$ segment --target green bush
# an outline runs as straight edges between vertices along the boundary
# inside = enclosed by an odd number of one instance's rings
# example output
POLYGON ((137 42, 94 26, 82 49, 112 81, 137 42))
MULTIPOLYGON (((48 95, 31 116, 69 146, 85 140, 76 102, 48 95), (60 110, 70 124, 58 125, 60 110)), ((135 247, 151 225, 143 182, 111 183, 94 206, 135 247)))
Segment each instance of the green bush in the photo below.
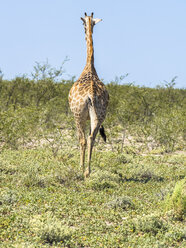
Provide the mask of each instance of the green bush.
POLYGON ((45 243, 49 243, 50 245, 54 244, 59 243, 63 246, 67 245, 74 231, 69 227, 68 226, 63 224, 60 220, 53 216, 49 213, 48 213, 44 216, 34 216, 30 223, 30 226, 34 233, 45 243))
POLYGON ((5 147, 9 147, 15 149, 17 149, 20 145, 24 145, 27 144, 38 130, 39 115, 39 111, 36 109, 32 107, 28 107, 24 108, 19 108, 15 110, 11 108, 6 111, 2 112, 0 112, 0 140, 5 147))
POLYGON ((186 180, 184 179, 181 180, 177 182, 173 191, 172 194, 168 194, 167 198, 166 199, 164 205, 165 203, 165 210, 167 211, 171 211, 174 217, 175 218, 179 220, 183 220, 186 213, 186 180))
MULTIPOLYGON (((140 149, 139 144, 141 140, 143 148, 148 150, 160 148, 166 152, 170 152, 176 149, 184 147, 185 137, 185 116, 186 90, 174 88, 176 77, 163 87, 151 88, 135 86, 132 84, 121 84, 123 77, 118 78, 106 85, 109 92, 110 98, 106 119, 104 124, 107 133, 108 143, 112 151, 117 150, 119 155, 125 146, 125 140, 127 136, 132 137, 131 141, 133 146, 137 144, 138 151, 140 149)), ((24 77, 17 77, 11 81, 0 79, 0 139, 1 145, 15 149, 39 139, 48 139, 48 134, 51 140, 51 136, 60 137, 56 133, 56 129, 62 129, 69 130, 71 137, 74 136, 75 125, 74 120, 69 108, 68 99, 69 90, 74 82, 74 77, 70 80, 63 80, 63 65, 58 69, 51 67, 47 62, 42 64, 36 63, 31 79, 24 77)), ((56 155, 56 150, 53 154, 56 155)))
POLYGON ((123 210, 134 209, 135 205, 134 204, 130 198, 126 196, 120 196, 122 197, 117 197, 117 198, 107 203, 108 206, 115 209, 119 208, 123 210))
POLYGON ((176 144, 180 142, 182 142, 184 133, 184 114, 182 110, 176 109, 172 109, 168 112, 167 113, 164 109, 164 112, 158 116, 155 117, 153 123, 151 124, 152 126, 152 130, 151 134, 157 145, 164 147, 164 148, 166 152, 170 152, 174 150, 176 144))
POLYGON ((147 233, 154 235, 157 235, 159 231, 160 232, 165 232, 168 228, 165 222, 158 216, 152 215, 148 215, 150 216, 144 216, 143 218, 137 219, 136 224, 135 222, 136 230, 136 231, 140 232, 147 233))
POLYGON ((119 176, 115 174, 108 171, 96 171, 98 172, 94 172, 91 174, 91 178, 86 182, 86 185, 90 188, 94 190, 102 190, 112 188, 118 187, 117 186, 119 182, 119 176))

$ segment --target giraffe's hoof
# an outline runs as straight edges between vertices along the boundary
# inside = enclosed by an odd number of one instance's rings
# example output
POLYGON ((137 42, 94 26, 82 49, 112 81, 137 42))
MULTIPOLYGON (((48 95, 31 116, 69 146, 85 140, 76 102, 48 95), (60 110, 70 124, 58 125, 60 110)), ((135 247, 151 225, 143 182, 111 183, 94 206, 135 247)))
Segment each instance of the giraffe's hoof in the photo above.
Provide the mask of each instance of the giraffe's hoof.
POLYGON ((90 175, 90 171, 87 169, 84 173, 84 177, 85 179, 89 177, 90 175))

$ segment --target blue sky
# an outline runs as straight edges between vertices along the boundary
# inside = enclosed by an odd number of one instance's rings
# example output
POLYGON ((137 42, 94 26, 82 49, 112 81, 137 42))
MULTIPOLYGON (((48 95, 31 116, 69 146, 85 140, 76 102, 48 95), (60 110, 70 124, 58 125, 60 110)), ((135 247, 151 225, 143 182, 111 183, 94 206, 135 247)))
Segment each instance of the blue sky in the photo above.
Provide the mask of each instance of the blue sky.
POLYGON ((75 75, 77 79, 84 67, 86 60, 86 45, 84 37, 84 30, 80 18, 86 10, 89 15, 92 11, 96 17, 104 20, 94 27, 94 40, 95 66, 99 76, 105 83, 129 72, 129 76, 123 82, 134 82, 139 85, 143 85, 153 87, 164 82, 164 80, 169 81, 175 76, 177 76, 176 87, 186 87, 186 0, 96 0, 92 1, 86 0, 32 0, 28 1, 22 0, 0 0, 1 11, 0 18, 1 27, 0 52, 0 67, 3 72, 5 79, 11 79, 17 76, 24 74, 30 75, 36 62, 43 62, 48 59, 49 63, 55 67, 59 67, 67 55, 69 59, 64 66, 66 71, 63 77, 68 78, 75 75))

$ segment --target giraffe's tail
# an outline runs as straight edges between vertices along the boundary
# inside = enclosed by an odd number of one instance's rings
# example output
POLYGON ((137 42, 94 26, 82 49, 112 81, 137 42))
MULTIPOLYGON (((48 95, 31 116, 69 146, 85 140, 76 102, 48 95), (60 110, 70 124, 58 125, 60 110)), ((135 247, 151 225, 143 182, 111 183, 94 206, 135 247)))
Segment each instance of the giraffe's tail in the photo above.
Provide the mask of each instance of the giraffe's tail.
POLYGON ((103 126, 101 126, 99 130, 101 136, 106 143, 106 136, 105 131, 103 126))
MULTIPOLYGON (((106 142, 106 136, 105 131, 103 125, 101 125, 99 129, 100 134, 104 141, 106 142)), ((92 99, 90 98, 92 97, 88 97, 88 102, 89 106, 91 106, 89 110, 89 115, 91 115, 90 112, 91 107, 94 106, 94 103, 92 99)), ((93 110, 96 111, 96 108, 93 110)), ((96 115, 96 114, 94 111, 95 115, 96 115)))

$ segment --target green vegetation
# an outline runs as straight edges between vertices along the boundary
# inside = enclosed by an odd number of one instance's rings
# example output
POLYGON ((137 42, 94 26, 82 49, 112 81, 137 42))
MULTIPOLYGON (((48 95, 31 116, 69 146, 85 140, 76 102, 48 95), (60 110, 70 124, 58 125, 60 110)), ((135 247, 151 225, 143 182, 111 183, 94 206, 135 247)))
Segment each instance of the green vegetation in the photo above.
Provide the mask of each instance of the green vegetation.
POLYGON ((109 142, 105 144, 98 134, 92 160, 92 172, 91 177, 84 181, 82 173, 79 167, 79 152, 75 126, 68 104, 68 92, 74 80, 62 80, 62 67, 58 70, 47 65, 41 65, 37 63, 32 74, 33 79, 22 77, 9 81, 0 78, 0 220, 0 247, 36 248, 41 247, 128 247, 185 247, 186 230, 184 229, 185 205, 185 153, 184 149, 185 141, 185 100, 186 90, 174 88, 175 78, 167 85, 160 87, 153 88, 140 87, 129 84, 122 84, 120 79, 107 85, 110 96, 110 102, 107 118, 104 124, 109 142))
POLYGON ((176 219, 183 220, 185 216, 186 212, 186 181, 185 179, 181 179, 183 180, 178 181, 175 186, 173 193, 168 195, 166 200, 165 205, 166 210, 172 210, 173 215, 176 219))

